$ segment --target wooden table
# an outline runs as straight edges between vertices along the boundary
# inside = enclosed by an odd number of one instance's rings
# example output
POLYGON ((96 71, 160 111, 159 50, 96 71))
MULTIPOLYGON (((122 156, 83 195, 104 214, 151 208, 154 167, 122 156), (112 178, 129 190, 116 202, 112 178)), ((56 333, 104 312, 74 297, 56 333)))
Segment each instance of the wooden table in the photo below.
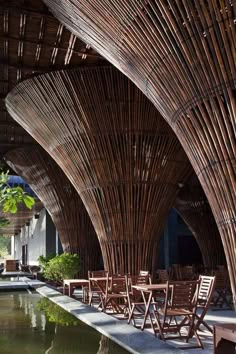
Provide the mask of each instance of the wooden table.
POLYGON ((236 325, 235 323, 231 323, 223 324, 225 323, 221 324, 218 324, 214 326, 214 353, 217 354, 235 354, 236 352, 236 325))
MULTIPOLYGON (((66 287, 70 288, 69 289, 69 296, 71 297, 75 288, 77 287, 81 287, 88 286, 89 282, 89 280, 83 279, 66 279, 64 280, 63 281, 63 294, 67 293, 66 292, 66 287)), ((83 301, 85 300, 83 297, 83 301)))
MULTIPOLYGON (((141 328, 141 330, 143 330, 145 326, 147 319, 148 315, 149 316, 151 323, 152 328, 155 335, 156 335, 156 332, 154 328, 153 321, 152 321, 150 309, 152 301, 153 298, 156 293, 164 292, 167 288, 167 283, 163 283, 165 284, 155 284, 139 285, 141 286, 135 285, 131 287, 133 288, 140 291, 142 295, 144 301, 145 307, 145 312, 143 322, 141 328)), ((158 323, 157 326, 159 327, 158 323)))

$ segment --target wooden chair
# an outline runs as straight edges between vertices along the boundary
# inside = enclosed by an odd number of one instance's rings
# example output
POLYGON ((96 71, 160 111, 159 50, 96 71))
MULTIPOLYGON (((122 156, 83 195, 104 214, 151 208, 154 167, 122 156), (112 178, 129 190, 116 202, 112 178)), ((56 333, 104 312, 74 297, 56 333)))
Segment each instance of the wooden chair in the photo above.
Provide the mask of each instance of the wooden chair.
POLYGON ((137 285, 142 285, 151 284, 151 279, 150 275, 144 275, 146 276, 139 275, 137 276, 131 276, 127 277, 127 285, 128 293, 127 291, 128 299, 128 312, 129 310, 128 324, 132 320, 133 325, 136 326, 135 320, 135 316, 139 316, 144 314, 145 309, 144 307, 144 303, 140 291, 133 288, 132 286, 137 285), (135 310, 137 311, 135 314, 135 310))
MULTIPOLYGON (((117 277, 112 275, 110 281, 107 280, 106 285, 106 290, 102 301, 103 303, 103 308, 105 313, 107 309, 109 306, 113 313, 124 313, 128 306, 128 297, 127 280, 127 276, 121 276, 117 277)), ((108 276, 107 274, 107 278, 108 280, 108 276)))
POLYGON ((196 316, 197 299, 198 297, 199 281, 182 281, 178 282, 167 282, 167 287, 164 305, 160 308, 158 310, 154 310, 154 316, 156 324, 155 331, 159 333, 161 338, 164 340, 168 339, 185 338, 187 343, 194 334, 195 334, 197 341, 199 347, 203 348, 203 346, 196 329, 195 328, 194 323, 196 316), (181 332, 182 327, 188 327, 188 331, 186 336, 183 336, 181 332), (180 334, 178 336, 170 337, 166 337, 164 333, 174 333, 172 332, 180 334), (178 322, 178 317, 182 317, 184 319, 182 321, 178 322))
POLYGON ((84 296, 85 297, 89 296, 88 297, 88 303, 90 306, 94 303, 98 303, 98 307, 102 306, 103 304, 103 298, 106 287, 107 279, 108 275, 108 271, 100 270, 98 271, 88 271, 89 286, 88 289, 83 290, 88 292, 88 295, 84 296), (91 278, 104 278, 104 280, 99 281, 91 280, 91 278))
POLYGON ((200 281, 198 294, 197 297, 197 309, 198 311, 195 316, 196 318, 195 328, 196 332, 199 329, 200 325, 204 325, 212 334, 214 332, 213 331, 209 325, 204 321, 205 314, 206 314, 210 305, 213 295, 215 287, 216 277, 214 276, 201 276, 200 274, 199 281, 200 281), (199 314, 199 309, 201 312, 201 314, 199 314))
POLYGON ((227 308, 231 308, 232 306, 232 296, 230 284, 229 275, 227 269, 222 269, 220 270, 215 270, 214 274, 216 278, 215 288, 215 292, 213 298, 213 302, 214 306, 219 306, 221 309, 226 304, 227 308))
POLYGON ((168 270, 164 269, 158 269, 157 272, 157 279, 158 283, 166 283, 169 279, 169 275, 168 270))

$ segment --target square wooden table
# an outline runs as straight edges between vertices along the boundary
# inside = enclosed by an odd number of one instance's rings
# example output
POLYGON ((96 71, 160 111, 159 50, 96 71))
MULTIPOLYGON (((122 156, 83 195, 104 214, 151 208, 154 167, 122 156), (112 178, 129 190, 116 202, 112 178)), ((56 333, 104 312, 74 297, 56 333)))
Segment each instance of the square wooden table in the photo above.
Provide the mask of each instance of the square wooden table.
POLYGON ((143 285, 137 286, 139 285, 133 285, 132 288, 133 288, 140 291, 142 295, 144 302, 145 308, 145 312, 143 322, 141 326, 141 330, 143 330, 145 326, 147 319, 148 315, 149 316, 151 323, 152 328, 155 335, 156 335, 156 332, 154 328, 151 316, 150 308, 151 306, 152 300, 154 297, 156 293, 164 292, 167 288, 167 283, 162 283, 164 284, 151 284, 143 285))
POLYGON ((217 354, 236 354, 236 323, 224 323, 222 324, 218 324, 214 326, 214 353, 217 354))
MULTIPOLYGON (((66 289, 68 286, 69 290, 69 296, 71 297, 75 288, 78 287, 82 287, 88 286, 89 282, 89 280, 83 279, 66 279, 64 280, 63 281, 63 293, 64 295, 66 293, 66 289)), ((83 297, 83 301, 85 300, 83 297)))

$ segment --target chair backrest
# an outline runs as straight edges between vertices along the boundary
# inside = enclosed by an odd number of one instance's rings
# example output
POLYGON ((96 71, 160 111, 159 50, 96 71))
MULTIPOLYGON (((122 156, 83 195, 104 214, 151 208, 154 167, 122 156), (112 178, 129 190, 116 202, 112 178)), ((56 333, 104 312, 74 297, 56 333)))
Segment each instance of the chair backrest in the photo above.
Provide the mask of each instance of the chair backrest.
POLYGON ((99 270, 95 271, 88 271, 88 278, 95 277, 106 277, 108 273, 108 271, 102 270, 99 270))
POLYGON ((111 278, 109 284, 109 288, 108 285, 108 281, 107 284, 106 293, 116 293, 114 294, 123 293, 127 293, 127 276, 118 276, 120 277, 111 276, 111 278))
POLYGON ((183 266, 185 267, 180 267, 179 270, 179 274, 180 280, 184 281, 187 280, 193 280, 194 273, 193 272, 193 267, 191 266, 183 266))
POLYGON ((229 287, 230 287, 230 283, 228 271, 229 270, 226 269, 222 270, 216 270, 215 269, 214 274, 216 278, 215 288, 216 287, 218 289, 225 289, 229 287))
POLYGON ((197 296, 198 298, 199 282, 200 281, 178 281, 174 282, 167 282, 169 290, 171 288, 171 294, 170 301, 168 307, 172 308, 176 308, 180 309, 181 308, 191 310, 195 307, 196 307, 197 300, 198 299, 193 297, 197 296))
POLYGON ((200 283, 199 286, 198 296, 197 300, 197 304, 204 307, 209 305, 214 291, 216 281, 216 277, 214 276, 208 276, 200 275, 199 278, 200 283))
POLYGON ((168 270, 164 269, 158 269, 157 271, 157 275, 158 279, 157 279, 159 283, 166 283, 169 279, 169 275, 168 270))

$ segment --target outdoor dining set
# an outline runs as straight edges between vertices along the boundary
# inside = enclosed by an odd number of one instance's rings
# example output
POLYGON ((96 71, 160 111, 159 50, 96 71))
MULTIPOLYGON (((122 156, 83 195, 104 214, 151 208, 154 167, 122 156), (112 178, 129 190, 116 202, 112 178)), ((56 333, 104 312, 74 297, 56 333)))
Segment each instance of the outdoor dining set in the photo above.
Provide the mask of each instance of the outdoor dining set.
POLYGON ((216 286, 216 275, 198 275, 197 279, 181 280, 172 280, 164 270, 159 272, 159 283, 153 283, 149 272, 144 271, 140 271, 139 275, 112 275, 105 271, 91 271, 88 275, 88 279, 70 279, 64 280, 64 294, 68 288, 71 297, 75 287, 82 287, 82 301, 91 305, 96 306, 98 310, 108 314, 118 314, 136 327, 142 330, 150 327, 154 334, 159 336, 162 340, 182 338, 187 342, 194 337, 197 343, 197 347, 204 348, 198 332, 201 325, 205 327, 209 332, 213 333, 213 329, 205 322, 204 318, 211 303, 215 299, 228 301, 226 293, 222 293, 216 286))

